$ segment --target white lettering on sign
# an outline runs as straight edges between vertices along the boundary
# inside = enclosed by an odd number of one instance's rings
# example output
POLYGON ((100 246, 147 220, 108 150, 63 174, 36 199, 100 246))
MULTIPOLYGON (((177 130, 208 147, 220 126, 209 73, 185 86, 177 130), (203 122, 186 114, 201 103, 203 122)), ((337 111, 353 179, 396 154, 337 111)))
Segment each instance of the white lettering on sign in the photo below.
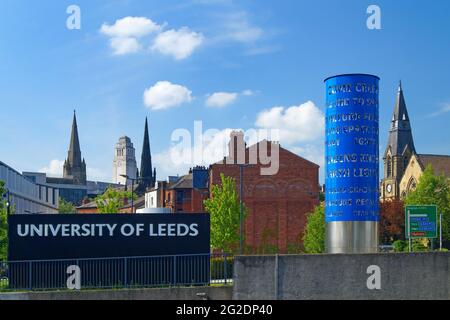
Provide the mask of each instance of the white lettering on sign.
POLYGON ((169 223, 151 224, 147 225, 141 223, 137 224, 122 224, 119 229, 117 224, 18 224, 16 230, 19 237, 80 237, 112 237, 118 234, 126 237, 147 235, 151 237, 195 237, 199 235, 199 225, 195 223, 190 225, 186 224, 169 223))

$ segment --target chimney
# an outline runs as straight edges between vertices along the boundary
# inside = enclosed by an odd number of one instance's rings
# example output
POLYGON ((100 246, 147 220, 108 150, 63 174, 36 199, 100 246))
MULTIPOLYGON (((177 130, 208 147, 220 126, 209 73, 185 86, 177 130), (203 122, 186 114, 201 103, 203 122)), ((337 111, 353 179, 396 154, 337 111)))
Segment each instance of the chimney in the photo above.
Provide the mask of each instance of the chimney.
POLYGON ((244 133, 241 131, 232 131, 230 135, 229 150, 229 156, 227 160, 227 164, 245 164, 246 160, 246 144, 244 140, 244 133))

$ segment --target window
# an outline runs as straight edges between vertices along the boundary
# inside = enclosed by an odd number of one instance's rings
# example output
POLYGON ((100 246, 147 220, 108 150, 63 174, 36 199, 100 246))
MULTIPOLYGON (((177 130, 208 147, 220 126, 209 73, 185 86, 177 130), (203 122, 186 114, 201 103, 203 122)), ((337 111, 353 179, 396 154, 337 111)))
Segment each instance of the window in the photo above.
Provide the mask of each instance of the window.
POLYGON ((388 156, 386 164, 387 166, 387 177, 391 177, 392 175, 392 164, 390 156, 389 158, 388 156))
POLYGON ((179 205, 183 204, 184 198, 184 191, 177 191, 176 194, 176 201, 177 205, 179 205))

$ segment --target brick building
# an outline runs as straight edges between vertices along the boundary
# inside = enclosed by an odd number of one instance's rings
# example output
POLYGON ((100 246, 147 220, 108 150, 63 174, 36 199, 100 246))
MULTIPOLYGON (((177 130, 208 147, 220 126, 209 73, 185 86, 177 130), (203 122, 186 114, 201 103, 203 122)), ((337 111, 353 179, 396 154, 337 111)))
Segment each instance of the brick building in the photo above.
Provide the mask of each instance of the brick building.
MULTIPOLYGON (((204 204, 203 201, 209 197, 209 191, 206 184, 197 188, 194 188, 194 173, 192 169, 191 169, 188 175, 180 177, 178 181, 170 185, 165 191, 165 200, 164 207, 171 209, 172 213, 198 213, 205 212, 204 204)), ((194 171, 197 170, 195 167, 194 171)))
POLYGON ((210 166, 210 185, 221 183, 220 173, 233 177, 236 181, 238 192, 240 188, 240 164, 245 163, 243 170, 243 201, 249 212, 245 222, 245 240, 246 252, 270 253, 276 251, 284 253, 293 251, 302 248, 302 238, 306 222, 306 215, 314 209, 319 203, 319 166, 283 148, 279 144, 265 140, 247 148, 245 143, 243 133, 239 132, 232 132, 229 147, 230 153, 223 161, 210 166), (279 169, 272 175, 261 175, 261 169, 270 167, 261 158, 265 153, 270 156, 276 155, 276 151, 280 155, 277 157, 279 169))

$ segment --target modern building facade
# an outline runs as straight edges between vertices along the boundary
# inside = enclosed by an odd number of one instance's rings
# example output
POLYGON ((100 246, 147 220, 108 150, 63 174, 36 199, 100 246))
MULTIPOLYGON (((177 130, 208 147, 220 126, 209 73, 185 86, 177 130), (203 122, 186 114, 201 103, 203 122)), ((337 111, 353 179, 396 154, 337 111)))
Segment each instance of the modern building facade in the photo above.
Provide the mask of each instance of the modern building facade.
POLYGON ((59 199, 59 190, 50 186, 37 183, 26 177, 4 163, 0 161, 0 180, 5 182, 5 186, 9 194, 11 208, 15 214, 37 214, 41 213, 50 214, 58 213, 59 199))
POLYGON ((265 140, 249 147, 245 145, 243 132, 232 132, 231 137, 228 156, 223 161, 211 165, 209 169, 209 184, 210 192, 213 185, 221 184, 221 174, 235 178, 239 195, 242 182, 243 195, 242 199, 249 212, 244 224, 246 252, 253 253, 257 252, 262 253, 298 251, 302 246, 302 238, 307 219, 307 214, 313 211, 315 206, 319 205, 319 166, 281 147, 278 143, 265 140), (277 148, 279 155, 278 160, 279 168, 277 173, 270 175, 261 175, 261 169, 267 166, 260 156, 260 151, 264 150, 271 155, 277 148), (241 157, 237 154, 239 146, 244 146, 244 165, 237 160, 241 157), (251 159, 252 155, 258 155, 255 165, 251 159), (242 181, 240 175, 242 169, 242 181))
POLYGON ((113 162, 113 183, 117 184, 128 185, 132 184, 132 180, 137 178, 137 165, 135 155, 135 149, 129 137, 125 136, 120 138, 118 143, 116 144, 114 157, 113 162), (131 179, 125 178, 127 177, 131 179))

